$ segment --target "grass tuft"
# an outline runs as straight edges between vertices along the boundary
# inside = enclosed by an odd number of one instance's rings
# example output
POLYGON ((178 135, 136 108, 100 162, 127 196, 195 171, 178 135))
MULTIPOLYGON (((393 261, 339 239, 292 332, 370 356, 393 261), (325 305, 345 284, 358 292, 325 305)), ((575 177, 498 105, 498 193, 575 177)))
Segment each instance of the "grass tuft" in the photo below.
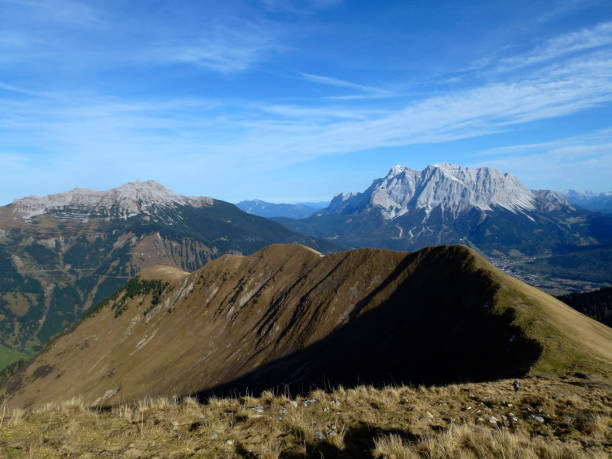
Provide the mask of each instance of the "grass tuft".
POLYGON ((0 456, 19 457, 255 457, 267 458, 288 457, 337 457, 416 458, 458 457, 548 458, 609 457, 612 453, 612 388, 602 383, 579 379, 526 378, 518 395, 511 390, 511 380, 433 387, 389 386, 381 389, 365 386, 348 389, 341 388, 328 392, 317 390, 304 397, 291 398, 289 394, 265 392, 259 397, 212 398, 202 403, 193 398, 162 397, 141 399, 138 403, 117 405, 109 411, 89 408, 78 398, 28 409, 9 410, 4 403, 0 409, 0 456))

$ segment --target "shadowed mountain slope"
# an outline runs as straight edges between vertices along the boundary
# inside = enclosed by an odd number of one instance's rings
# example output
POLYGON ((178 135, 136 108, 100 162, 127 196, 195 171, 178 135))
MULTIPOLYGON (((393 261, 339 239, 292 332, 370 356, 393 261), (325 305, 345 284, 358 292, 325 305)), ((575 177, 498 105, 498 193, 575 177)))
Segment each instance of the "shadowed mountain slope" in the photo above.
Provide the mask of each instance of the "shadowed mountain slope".
POLYGON ((464 380, 483 380, 532 374, 561 374, 577 372, 610 376, 612 365, 612 330, 543 293, 500 272, 473 251, 462 246, 438 246, 411 253, 364 249, 325 255, 299 245, 271 245, 248 257, 226 255, 187 275, 156 268, 131 281, 70 332, 49 344, 29 365, 3 383, 11 406, 24 406, 79 396, 91 404, 108 405, 149 395, 208 394, 286 386, 296 390, 322 385, 401 382, 441 383, 464 380))

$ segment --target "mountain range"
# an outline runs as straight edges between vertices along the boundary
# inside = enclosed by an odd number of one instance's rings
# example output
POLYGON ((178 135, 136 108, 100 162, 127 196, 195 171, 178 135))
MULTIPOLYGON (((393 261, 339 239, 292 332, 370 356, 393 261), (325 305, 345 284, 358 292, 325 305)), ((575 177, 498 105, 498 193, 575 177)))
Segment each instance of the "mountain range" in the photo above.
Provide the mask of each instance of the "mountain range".
MULTIPOLYGON (((224 254, 248 255, 272 243, 300 243, 324 253, 350 248, 363 247, 414 250, 435 244, 460 243, 473 248, 510 273, 521 276, 532 284, 542 286, 542 279, 570 279, 572 285, 606 286, 612 281, 612 217, 578 208, 554 192, 528 189, 514 176, 487 168, 473 169, 440 163, 418 172, 401 166, 393 166, 386 177, 377 180, 363 193, 340 193, 325 208, 304 219, 277 218, 273 221, 247 213, 231 204, 208 197, 190 197, 177 194, 153 181, 129 183, 108 191, 80 189, 43 197, 26 197, 0 209, 0 367, 22 357, 27 357, 42 347, 49 338, 71 326, 87 311, 120 288, 143 268, 161 263, 190 273, 224 254)), ((257 201, 255 207, 271 212, 283 208, 257 201)))
POLYGON ((249 256, 224 255, 190 274, 173 267, 149 267, 100 305, 68 333, 57 338, 24 367, 8 378, 2 387, 9 406, 25 407, 77 397, 89 405, 106 406, 135 401, 143 397, 220 394, 283 388, 300 392, 313 387, 355 386, 359 384, 418 383, 435 384, 469 380, 474 381, 529 375, 564 375, 577 373, 605 378, 612 376, 612 330, 540 291, 502 273, 472 250, 462 246, 438 246, 411 253, 384 250, 362 249, 323 255, 305 246, 271 245, 249 256))
POLYGON ((254 200, 237 202, 236 206, 245 212, 267 218, 280 217, 285 217, 297 219, 309 217, 318 211, 328 206, 330 202, 315 202, 288 204, 286 203, 272 203, 259 200, 254 200))
POLYGON ((596 212, 600 212, 608 214, 612 214, 612 191, 608 192, 598 193, 587 191, 566 190, 559 193, 574 205, 596 212))
POLYGON ((296 220, 285 218, 274 219, 294 231, 334 241, 348 247, 374 247, 401 250, 414 250, 437 244, 464 244, 486 255, 499 266, 519 262, 525 263, 518 270, 548 275, 562 265, 562 273, 576 279, 596 279, 598 283, 612 281, 612 265, 607 261, 612 253, 612 217, 599 214, 575 206, 559 194, 548 190, 532 190, 523 185, 514 175, 487 168, 471 168, 448 164, 437 164, 418 171, 398 165, 392 167, 387 176, 375 180, 365 191, 356 193, 338 193, 328 207, 308 218, 296 220), (588 260, 604 269, 592 275, 588 260), (541 259, 555 256, 548 265, 540 264, 541 259))
POLYGON ((179 195, 152 181, 131 183, 106 191, 97 191, 79 188, 63 193, 41 197, 26 197, 0 209, 0 352, 16 357, 11 350, 29 354, 41 346, 52 336, 74 323, 82 313, 114 292, 144 267, 161 263, 191 272, 225 253, 248 254, 272 243, 302 243, 322 251, 335 250, 333 243, 299 235, 272 221, 243 212, 234 205, 208 197, 190 197, 179 195))

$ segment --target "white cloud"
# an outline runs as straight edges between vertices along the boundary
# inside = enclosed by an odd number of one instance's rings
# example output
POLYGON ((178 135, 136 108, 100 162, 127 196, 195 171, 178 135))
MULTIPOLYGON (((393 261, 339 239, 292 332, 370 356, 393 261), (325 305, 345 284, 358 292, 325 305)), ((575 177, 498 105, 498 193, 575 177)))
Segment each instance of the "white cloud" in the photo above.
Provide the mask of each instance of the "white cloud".
POLYGON ((200 35, 189 40, 183 39, 173 45, 163 45, 149 51, 145 51, 142 56, 146 59, 150 58, 161 63, 184 63, 191 64, 211 70, 224 73, 230 73, 242 71, 264 58, 283 49, 277 40, 279 32, 274 23, 264 22, 260 23, 236 21, 231 24, 217 25, 203 31, 200 35))
POLYGON ((282 105, 264 105, 256 107, 259 110, 285 118, 296 118, 302 121, 310 119, 310 120, 349 119, 368 119, 390 113, 389 110, 375 109, 357 109, 342 107, 309 107, 282 105))
POLYGON ((612 22, 603 22, 592 28, 587 28, 550 39, 542 45, 523 55, 505 58, 502 59, 498 62, 497 71, 506 71, 541 63, 574 53, 591 50, 612 45, 612 22))
POLYGON ((219 101, 176 100, 148 102, 84 97, 74 100, 68 95, 47 102, 41 98, 38 102, 6 100, 0 101, 0 149, 15 148, 14 142, 44 145, 47 149, 78 156, 86 152, 104 157, 119 157, 149 155, 161 158, 161 169, 166 157, 205 158, 226 167, 242 164, 246 167, 272 167, 312 159, 321 155, 339 154, 381 147, 440 142, 479 136, 510 129, 515 125, 569 114, 612 101, 612 52, 601 52, 584 59, 574 58, 557 67, 549 67, 527 79, 510 83, 496 83, 476 88, 460 90, 407 103, 400 109, 377 107, 365 110, 319 103, 308 107, 300 106, 261 104, 258 108, 252 104, 219 105, 219 101))
MULTIPOLYGON (((250 146, 269 153, 290 151, 304 158, 324 154, 341 153, 384 146, 393 146, 429 142, 439 142, 482 135, 509 129, 511 126, 531 121, 562 116, 612 101, 612 52, 603 52, 586 60, 577 59, 566 62, 565 66, 545 69, 528 79, 511 83, 497 83, 477 88, 462 90, 435 97, 426 98, 409 104, 400 110, 389 111, 378 116, 369 116, 363 120, 345 119, 322 125, 310 123, 308 118, 292 123, 254 123, 253 128, 257 133, 247 137, 243 145, 240 139, 231 149, 235 151, 250 146)), ((339 114, 338 108, 334 107, 329 113, 339 114)), ((321 117, 321 108, 315 116, 321 117)))
POLYGON ((25 12, 31 19, 42 19, 46 22, 58 22, 68 24, 88 25, 99 24, 103 22, 94 8, 80 1, 64 0, 45 0, 41 1, 33 0, 0 0, 0 5, 4 4, 9 6, 18 8, 25 12))
MULTIPOLYGON (((86 174, 105 173, 131 180, 128 171, 141 171, 145 178, 173 172, 177 177, 221 176, 224 171, 274 168, 327 155, 342 154, 383 147, 445 142, 510 130, 521 124, 573 114, 612 102, 612 49, 601 47, 576 48, 582 40, 593 44, 607 33, 606 27, 599 25, 589 33, 568 34, 526 55, 526 59, 555 54, 561 43, 576 49, 573 55, 557 54, 559 61, 540 59, 538 69, 511 80, 502 74, 489 83, 412 100, 407 100, 383 88, 365 85, 344 79, 307 73, 300 76, 313 83, 359 92, 361 95, 338 96, 331 104, 329 99, 310 99, 300 105, 240 100, 173 99, 143 100, 104 97, 88 94, 47 94, 6 82, 0 83, 0 152, 44 151, 51 162, 28 176, 43 181, 43 175, 65 177, 68 173, 84 184, 86 174), (341 97, 370 97, 374 100, 357 108, 348 102, 343 105, 341 97)), ((258 24, 245 23, 244 27, 226 25, 206 31, 195 43, 187 45, 184 38, 146 59, 184 61, 220 72, 234 72, 246 69, 276 50, 275 30, 262 30, 258 24)), ((589 146, 583 143, 546 146, 540 150, 532 150, 534 165, 561 158, 569 162, 572 155, 581 155, 585 165, 594 164, 609 175, 609 141, 597 141, 589 146)), ((509 163, 518 168, 520 159, 514 151, 506 155, 487 159, 490 165, 510 170, 509 163)), ((18 160, 3 162, 3 177, 18 174, 18 160)), ((551 166, 551 170, 568 171, 560 166, 551 166)))
POLYGON ((576 188, 576 183, 582 181, 584 177, 588 177, 588 189, 596 191, 612 191, 612 183, 610 179, 612 175, 612 127, 583 135, 564 138, 549 142, 515 145, 492 149, 479 152, 474 156, 485 158, 477 161, 474 166, 486 166, 504 170, 511 170, 527 184, 535 188, 545 180, 557 190, 576 188))
MULTIPOLYGON (((117 10, 110 7, 95 9, 88 4, 70 0, 28 1, 0 0, 0 5, 7 4, 6 14, 0 16, 0 63, 38 68, 50 73, 56 69, 101 68, 110 69, 127 65, 166 65, 186 64, 219 73, 234 73, 243 71, 274 54, 281 52, 286 48, 282 44, 284 30, 282 24, 267 19, 261 15, 247 18, 226 13, 214 16, 215 6, 201 6, 212 10, 211 17, 204 16, 201 22, 185 24, 184 28, 169 26, 158 19, 142 13, 142 18, 134 17, 128 4, 117 10)), ((175 20, 181 24, 187 20, 184 16, 189 11, 196 12, 197 7, 178 10, 175 20)))
POLYGON ((601 2, 601 0, 563 0, 554 5, 550 5, 546 12, 540 16, 536 18, 534 22, 539 23, 544 23, 575 12, 575 11, 587 8, 601 2))
POLYGON ((0 82, 0 90, 4 90, 4 91, 27 95, 43 97, 47 96, 47 94, 42 92, 34 91, 16 86, 0 82))
POLYGON ((307 14, 311 14, 315 11, 320 10, 324 10, 341 4, 343 0, 305 0, 301 1, 295 0, 260 0, 261 5, 267 10, 273 13, 286 13, 302 15, 307 14))
POLYGON ((344 1, 342 0, 309 0, 309 4, 314 8, 319 9, 324 9, 336 6, 342 3, 344 1))
POLYGON ((359 89, 368 92, 385 93, 389 92, 386 90, 370 86, 363 85, 356 83, 336 78, 325 76, 317 75, 306 73, 301 73, 302 77, 307 80, 317 83, 321 84, 334 86, 339 87, 344 87, 354 89, 359 89))
POLYGON ((610 127, 585 134, 567 137, 547 142, 520 144, 494 148, 483 150, 474 154, 474 156, 488 156, 492 158, 536 153, 544 151, 551 151, 568 147, 577 147, 582 148, 586 146, 591 146, 596 145, 598 148, 609 149, 612 156, 612 148, 608 148, 612 145, 612 127, 610 127))

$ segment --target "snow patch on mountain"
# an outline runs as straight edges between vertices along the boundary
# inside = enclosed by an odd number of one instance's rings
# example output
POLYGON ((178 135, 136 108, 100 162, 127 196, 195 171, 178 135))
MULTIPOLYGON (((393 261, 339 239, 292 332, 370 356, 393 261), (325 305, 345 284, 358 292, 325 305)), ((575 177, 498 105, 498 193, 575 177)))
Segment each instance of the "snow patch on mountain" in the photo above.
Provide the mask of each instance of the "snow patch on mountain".
POLYGON ((186 205, 197 207, 209 207, 213 205, 213 199, 209 197, 189 197, 177 194, 154 181, 150 180, 145 182, 137 181, 128 183, 116 188, 105 191, 78 188, 62 193, 49 195, 41 197, 31 196, 16 200, 11 205, 15 214, 27 221, 37 216, 52 213, 58 213, 84 220, 91 216, 111 216, 123 219, 138 215, 154 215, 158 209, 186 205))

